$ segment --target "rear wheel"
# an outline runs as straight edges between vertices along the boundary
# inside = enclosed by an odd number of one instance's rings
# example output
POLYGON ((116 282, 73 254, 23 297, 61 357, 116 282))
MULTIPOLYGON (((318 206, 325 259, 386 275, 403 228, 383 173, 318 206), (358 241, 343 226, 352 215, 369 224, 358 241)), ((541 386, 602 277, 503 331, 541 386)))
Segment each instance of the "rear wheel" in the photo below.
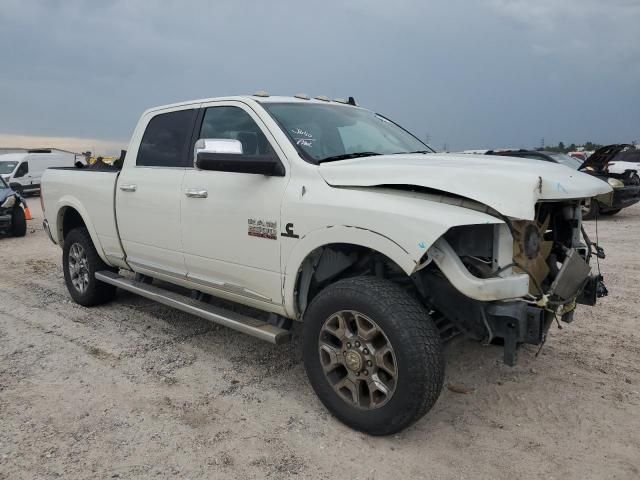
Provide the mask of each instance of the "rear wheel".
POLYGON ((23 237, 26 235, 26 231, 27 225, 26 220, 25 213, 21 206, 17 205, 13 208, 12 215, 12 227, 11 232, 12 236, 17 237, 23 237))
POLYGON ((433 405, 441 392, 444 376, 444 360, 439 333, 423 306, 412 296, 392 282, 372 277, 358 277, 337 282, 319 293, 313 300, 305 313, 303 339, 305 369, 316 394, 333 415, 352 428, 374 435, 388 435, 402 430, 422 417, 433 405))
POLYGON ((71 296, 75 302, 84 306, 92 306, 105 303, 114 298, 117 287, 95 280, 95 272, 103 270, 115 270, 103 262, 96 250, 86 228, 82 227, 73 229, 64 240, 63 255, 63 268, 66 285, 71 296))

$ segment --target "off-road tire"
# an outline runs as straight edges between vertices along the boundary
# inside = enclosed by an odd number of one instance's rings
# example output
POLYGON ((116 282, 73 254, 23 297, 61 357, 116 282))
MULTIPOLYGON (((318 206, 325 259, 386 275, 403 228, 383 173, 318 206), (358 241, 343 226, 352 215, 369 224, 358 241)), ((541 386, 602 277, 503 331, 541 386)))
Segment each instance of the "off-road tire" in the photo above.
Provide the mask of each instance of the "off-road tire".
POLYGON ((388 435, 401 431, 421 418, 435 403, 441 392, 444 380, 445 364, 439 332, 421 303, 399 286, 387 280, 371 277, 357 277, 339 281, 322 290, 313 300, 304 314, 303 335, 303 356, 305 368, 312 387, 326 408, 338 419, 350 427, 372 435, 388 435), (372 409, 361 409, 340 397, 325 375, 319 353, 319 341, 322 329, 327 319, 342 311, 357 311, 377 323, 389 342, 395 354, 397 377, 394 394, 382 406, 372 409))
POLYGON ((85 227, 80 227, 74 229, 69 232, 64 241, 63 252, 63 269, 66 285, 69 292, 74 301, 79 304, 88 307, 106 303, 113 299, 116 293, 116 287, 96 280, 95 275, 96 271, 108 270, 115 271, 115 269, 105 264, 99 256, 88 232, 85 227), (73 285, 69 265, 69 257, 70 251, 74 244, 78 244, 82 249, 86 257, 86 267, 88 271, 88 284, 85 291, 81 292, 73 285))
POLYGON ((15 237, 23 237, 26 235, 27 225, 25 213, 21 206, 17 205, 12 209, 12 216, 11 235, 15 237))

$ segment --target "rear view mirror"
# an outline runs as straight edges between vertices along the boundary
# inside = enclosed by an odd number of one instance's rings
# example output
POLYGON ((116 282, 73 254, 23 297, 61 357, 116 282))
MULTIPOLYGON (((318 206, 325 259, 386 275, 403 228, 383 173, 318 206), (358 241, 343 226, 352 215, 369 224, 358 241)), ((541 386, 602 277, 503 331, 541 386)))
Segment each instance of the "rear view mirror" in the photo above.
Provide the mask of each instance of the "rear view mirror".
POLYGON ((260 174, 270 176, 285 176, 284 168, 278 159, 272 156, 266 155, 245 155, 243 152, 242 142, 234 139, 199 139, 195 145, 195 155, 194 164, 196 168, 203 170, 231 172, 239 173, 260 174))

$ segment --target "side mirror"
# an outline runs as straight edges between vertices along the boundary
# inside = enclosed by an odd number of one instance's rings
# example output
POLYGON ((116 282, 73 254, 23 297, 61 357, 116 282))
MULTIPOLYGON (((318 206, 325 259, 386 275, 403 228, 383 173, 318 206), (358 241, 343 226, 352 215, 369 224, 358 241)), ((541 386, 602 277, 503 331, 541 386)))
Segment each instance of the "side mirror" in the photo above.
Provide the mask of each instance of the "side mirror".
POLYGON ((284 176, 285 172, 283 166, 277 158, 267 155, 245 155, 243 152, 243 147, 240 141, 233 139, 199 139, 195 145, 195 151, 194 166, 199 169, 204 170, 229 172, 255 174, 260 174, 270 176, 284 176))
POLYGON ((200 154, 232 154, 243 155, 243 150, 242 144, 239 140, 231 139, 198 139, 195 145, 196 162, 200 154))

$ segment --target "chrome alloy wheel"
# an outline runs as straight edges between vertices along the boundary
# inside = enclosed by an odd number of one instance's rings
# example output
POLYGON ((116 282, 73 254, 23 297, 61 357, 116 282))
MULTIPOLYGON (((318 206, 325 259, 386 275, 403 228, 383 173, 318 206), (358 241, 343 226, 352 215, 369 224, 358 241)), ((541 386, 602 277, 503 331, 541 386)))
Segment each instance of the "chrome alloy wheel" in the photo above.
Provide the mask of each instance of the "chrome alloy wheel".
POLYGON ((70 248, 68 256, 68 267, 72 284, 77 291, 82 294, 87 290, 89 283, 89 273, 87 257, 84 248, 78 243, 74 243, 70 248))
POLYGON ((365 315, 355 311, 345 310, 334 314, 327 319, 321 328, 318 345, 321 364, 326 378, 336 393, 347 403, 358 408, 369 410, 381 407, 392 398, 397 382, 398 369, 394 350, 383 330, 372 320, 365 315))

